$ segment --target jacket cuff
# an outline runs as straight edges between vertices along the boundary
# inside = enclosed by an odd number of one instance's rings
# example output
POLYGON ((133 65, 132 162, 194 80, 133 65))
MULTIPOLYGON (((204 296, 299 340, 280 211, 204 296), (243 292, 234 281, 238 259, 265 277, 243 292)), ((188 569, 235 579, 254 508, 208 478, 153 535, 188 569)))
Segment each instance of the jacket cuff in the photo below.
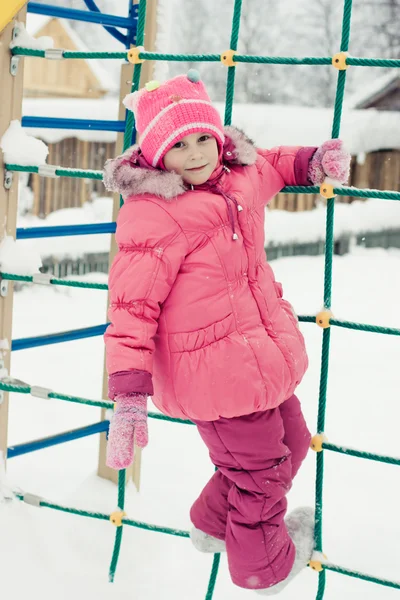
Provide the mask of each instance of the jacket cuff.
POLYGON ((113 400, 119 395, 127 395, 135 393, 153 395, 154 391, 152 381, 152 377, 150 373, 146 371, 134 369, 135 370, 117 372, 110 375, 108 381, 108 395, 111 400, 113 400))
POLYGON ((301 147, 295 156, 294 167, 294 172, 296 180, 296 185, 301 186, 311 186, 313 185, 312 181, 308 178, 308 174, 309 164, 312 157, 316 151, 318 147, 301 147))

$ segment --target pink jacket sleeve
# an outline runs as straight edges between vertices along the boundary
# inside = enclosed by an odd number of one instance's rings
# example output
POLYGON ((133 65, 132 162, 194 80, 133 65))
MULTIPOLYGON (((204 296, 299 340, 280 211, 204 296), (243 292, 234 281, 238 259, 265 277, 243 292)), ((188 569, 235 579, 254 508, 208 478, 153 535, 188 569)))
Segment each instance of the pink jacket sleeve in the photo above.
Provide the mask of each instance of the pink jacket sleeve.
POLYGON ((174 282, 188 249, 186 237, 180 227, 164 209, 155 202, 143 198, 130 201, 121 208, 117 222, 116 240, 118 245, 118 252, 114 259, 109 276, 109 289, 110 299, 109 314, 110 324, 105 332, 106 362, 109 379, 109 397, 113 399, 120 394, 139 392, 152 394, 152 358, 154 350, 154 336, 157 330, 161 305, 167 297, 174 282))
POLYGON ((257 149, 258 155, 258 159, 257 164, 262 177, 261 186, 265 203, 268 203, 284 186, 310 186, 314 184, 308 179, 308 173, 309 163, 317 147, 281 146, 269 150, 257 149))

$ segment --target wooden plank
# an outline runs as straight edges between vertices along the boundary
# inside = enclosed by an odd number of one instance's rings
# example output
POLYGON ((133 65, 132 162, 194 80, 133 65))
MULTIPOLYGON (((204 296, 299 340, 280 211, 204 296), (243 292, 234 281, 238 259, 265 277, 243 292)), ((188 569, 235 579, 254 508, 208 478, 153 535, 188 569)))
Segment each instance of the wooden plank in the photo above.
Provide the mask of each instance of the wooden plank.
MULTIPOLYGON (((157 9, 158 1, 154 0, 147 5, 145 32, 145 49, 148 51, 155 51, 155 46, 157 23, 157 9)), ((126 94, 130 92, 133 75, 133 65, 127 64, 123 64, 121 68, 120 91, 119 121, 125 119, 125 109, 122 104, 122 100, 126 94)), ((105 463, 106 455, 106 433, 100 434, 100 442, 98 472, 98 476, 108 479, 118 484, 118 472, 107 467, 105 463)), ((140 486, 141 452, 140 448, 135 448, 135 456, 134 463, 126 472, 126 480, 127 482, 132 478, 138 491, 140 486)), ((144 61, 142 68, 141 73, 140 88, 148 81, 152 79, 154 67, 154 61, 144 61)), ((103 398, 108 398, 108 376, 104 360, 103 383, 103 398)), ((119 211, 120 203, 119 195, 114 193, 113 212, 113 221, 115 221, 119 211)), ((112 236, 109 259, 110 266, 117 250, 115 236, 112 236)), ((116 150, 116 154, 120 154, 123 148, 123 133, 119 133, 117 137, 116 150)), ((101 419, 104 420, 106 411, 102 408, 101 413, 101 419)))
MULTIPOLYGON (((8 128, 11 120, 21 119, 22 109, 23 74, 24 62, 20 60, 16 76, 12 76, 10 72, 10 62, 11 54, 9 50, 9 44, 12 38, 13 23, 9 23, 0 34, 0 70, 1 92, 0 131, 0 139, 8 128)), ((1 239, 6 235, 16 237, 16 226, 18 195, 18 176, 15 172, 10 190, 4 188, 4 158, 0 149, 0 207, 1 239)), ((12 330, 13 290, 13 282, 8 281, 8 294, 0 297, 0 339, 8 340, 9 350, 3 349, 0 353, 4 368, 10 371, 10 365, 12 330)), ((6 457, 7 448, 9 395, 3 391, 0 401, 0 454, 6 457)), ((17 19, 21 22, 26 22, 26 6, 17 15, 17 19)), ((13 9, 18 5, 14 2, 9 2, 13 9)))

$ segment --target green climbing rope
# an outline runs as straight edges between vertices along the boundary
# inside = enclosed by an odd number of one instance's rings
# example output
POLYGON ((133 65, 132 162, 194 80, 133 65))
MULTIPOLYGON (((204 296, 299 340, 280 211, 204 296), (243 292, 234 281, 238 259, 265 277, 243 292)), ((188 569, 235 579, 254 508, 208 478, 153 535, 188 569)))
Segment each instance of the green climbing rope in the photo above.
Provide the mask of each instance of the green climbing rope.
MULTIPOLYGON (((318 434, 323 434, 325 429, 331 327, 336 326, 361 331, 400 336, 400 329, 344 321, 331 318, 328 328, 324 329, 323 334, 317 428, 318 434)), ((349 456, 400 466, 400 459, 357 450, 332 444, 324 440, 317 454, 315 497, 316 508, 315 549, 322 554, 323 545, 322 532, 324 452, 331 451, 349 456)), ((365 58, 348 56, 352 7, 352 0, 344 0, 340 52, 346 53, 346 66, 400 68, 400 59, 365 58)), ((332 303, 332 277, 334 232, 334 197, 327 200, 324 290, 324 306, 329 309, 332 303)), ((234 63, 246 63, 319 66, 332 64, 332 57, 302 57, 252 56, 235 53, 232 59, 234 63)), ((110 582, 114 580, 121 544, 124 525, 181 537, 188 538, 189 532, 144 523, 123 517, 117 529, 109 573, 110 582)), ((343 568, 323 560, 321 565, 316 600, 323 600, 327 570, 400 590, 400 583, 379 578, 343 568)), ((138 56, 146 60, 168 61, 219 62, 222 57, 218 54, 166 54, 142 51, 138 56)), ((334 188, 334 194, 364 198, 376 198, 390 200, 400 200, 400 192, 383 190, 358 189, 351 187, 334 188)), ((332 137, 339 137, 347 70, 340 70, 338 76, 332 130, 332 137)), ((64 59, 127 59, 127 52, 77 52, 65 50, 62 54, 64 59)), ((235 85, 236 66, 229 66, 227 72, 225 111, 224 121, 226 125, 231 123, 235 85)), ((38 499, 38 505, 76 515, 106 520, 110 520, 110 515, 66 507, 38 499)), ((108 401, 96 401, 49 391, 49 398, 109 409, 113 408, 113 403, 108 401)), ((235 0, 231 29, 230 50, 237 51, 241 18, 242 0, 235 0)), ((58 167, 54 173, 60 176, 102 180, 102 172, 58 167)), ((10 378, 0 382, 0 390, 27 394, 31 393, 31 386, 10 378)), ((87 283, 52 278, 49 284, 104 290, 108 289, 106 284, 87 283)), ((143 46, 146 9, 146 0, 141 0, 139 6, 137 37, 137 46, 143 46)), ((212 600, 221 556, 215 554, 205 600, 212 600)), ((128 111, 123 146, 124 150, 131 145, 135 129, 133 113, 128 111)), ((119 472, 118 491, 118 507, 122 512, 125 504, 125 470, 119 472)), ((46 51, 17 47, 11 51, 14 55, 46 58, 46 51)), ((286 186, 282 191, 286 193, 319 193, 319 187, 286 186)), ((38 173, 39 167, 8 164, 5 169, 11 171, 38 173)), ((193 425, 190 421, 171 418, 157 413, 149 413, 149 417, 168 422, 193 425)), ((32 282, 34 277, 0 272, 2 279, 32 282)), ((132 84, 132 91, 139 89, 141 63, 135 66, 132 84)), ((316 316, 300 316, 299 321, 307 323, 316 321, 316 316)), ((24 494, 16 493, 16 497, 24 500, 24 494)))
MULTIPOLYGON (((360 189, 353 187, 339 187, 334 189, 334 194, 337 195, 366 198, 374 198, 392 200, 400 200, 400 192, 370 189, 366 188, 360 189)), ((71 168, 66 169, 60 167, 55 170, 56 175, 74 178, 94 179, 101 180, 103 176, 102 171, 88 170, 83 170, 71 168)), ((225 117, 225 124, 230 124, 232 112, 234 88, 235 67, 229 67, 228 72, 228 80, 225 117)), ((280 193, 294 193, 319 194, 320 190, 319 186, 287 186, 282 189, 280 193)), ((40 168, 37 166, 26 166, 15 164, 6 164, 5 167, 8 171, 38 173, 40 168)), ((134 120, 133 113, 129 111, 127 118, 127 124, 125 132, 125 136, 127 143, 125 150, 130 144, 130 135, 132 135, 132 129, 134 120), (131 134, 127 133, 131 128, 131 134)))
MULTIPOLYGON (((332 64, 332 57, 305 57, 301 58, 291 57, 265 56, 246 55, 236 54, 234 58, 234 62, 265 64, 300 65, 312 65, 319 66, 332 64)), ((174 54, 151 52, 139 52, 139 58, 147 60, 151 60, 175 62, 219 62, 221 58, 220 54, 174 54)), ((62 56, 65 59, 127 59, 127 52, 106 52, 108 51, 90 52, 74 51, 64 50, 62 56)), ((364 57, 347 57, 346 64, 353 66, 380 67, 400 67, 400 59, 362 58, 364 57)), ((46 58, 46 51, 42 50, 20 47, 15 47, 11 50, 13 55, 46 58)), ((231 49, 236 49, 237 45, 231 44, 231 49)), ((236 21, 234 21, 236 30, 239 31, 236 21)))

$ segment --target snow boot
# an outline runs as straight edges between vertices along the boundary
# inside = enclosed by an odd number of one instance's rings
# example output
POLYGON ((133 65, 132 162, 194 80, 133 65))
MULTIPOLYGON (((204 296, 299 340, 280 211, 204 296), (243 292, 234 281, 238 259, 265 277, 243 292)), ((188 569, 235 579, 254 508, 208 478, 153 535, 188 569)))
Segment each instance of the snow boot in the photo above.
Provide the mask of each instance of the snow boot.
POLYGON ((257 594, 265 596, 271 596, 280 593, 301 570, 305 567, 311 559, 314 547, 314 524, 315 516, 314 509, 307 507, 300 507, 291 512, 285 520, 286 525, 290 536, 295 545, 296 551, 295 560, 291 571, 286 579, 266 589, 255 590, 257 594))
POLYGON ((225 542, 208 534, 197 528, 193 527, 190 533, 190 537, 193 545, 198 551, 206 553, 220 553, 226 551, 225 542))

